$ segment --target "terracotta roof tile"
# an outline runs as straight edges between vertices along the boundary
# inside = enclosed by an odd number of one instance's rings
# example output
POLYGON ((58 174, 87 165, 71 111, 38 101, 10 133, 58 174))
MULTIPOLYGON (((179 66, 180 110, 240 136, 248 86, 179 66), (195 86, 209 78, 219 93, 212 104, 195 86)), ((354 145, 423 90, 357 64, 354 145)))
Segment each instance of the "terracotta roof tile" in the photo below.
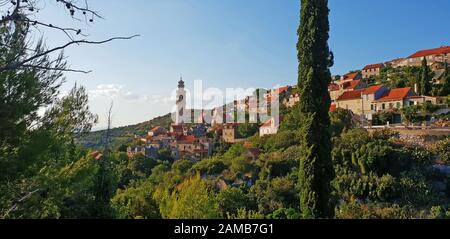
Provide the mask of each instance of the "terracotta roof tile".
POLYGON ((354 80, 356 81, 352 81, 344 84, 344 89, 348 90, 353 89, 353 90, 362 82, 359 80, 354 80))
POLYGON ((380 64, 374 64, 368 65, 363 68, 363 70, 367 70, 381 68, 384 66, 382 63, 378 63, 380 64))
POLYGON ((351 72, 353 73, 349 73, 345 75, 344 74, 344 79, 346 80, 355 79, 359 74, 359 72, 351 72))
POLYGON ((402 100, 408 97, 408 96, 412 96, 413 93, 412 88, 408 87, 409 88, 399 88, 390 90, 387 94, 378 100, 376 101, 379 102, 394 101, 398 100, 402 100))
POLYGON ((449 54, 450 52, 450 46, 443 46, 443 47, 431 49, 423 50, 419 51, 412 55, 407 58, 414 58, 423 57, 431 55, 445 54, 449 54))
POLYGON ((383 85, 374 85, 376 86, 372 86, 364 90, 363 94, 366 95, 372 94, 376 93, 376 92, 384 87, 383 85))
POLYGON ((289 90, 289 86, 283 86, 285 87, 281 87, 275 90, 276 93, 281 94, 289 90))
POLYGON ((338 84, 333 83, 331 84, 330 84, 328 88, 330 92, 331 91, 336 91, 340 90, 340 88, 338 84))
POLYGON ((271 127, 272 123, 272 119, 270 119, 264 123, 261 127, 261 128, 270 127, 271 127))
POLYGON ((356 91, 351 91, 345 92, 339 97, 338 97, 337 101, 353 100, 357 99, 361 99, 361 98, 363 91, 364 90, 354 90, 356 91))
POLYGON ((194 143, 197 139, 196 140, 195 136, 182 136, 184 137, 180 137, 180 141, 188 143, 194 143))

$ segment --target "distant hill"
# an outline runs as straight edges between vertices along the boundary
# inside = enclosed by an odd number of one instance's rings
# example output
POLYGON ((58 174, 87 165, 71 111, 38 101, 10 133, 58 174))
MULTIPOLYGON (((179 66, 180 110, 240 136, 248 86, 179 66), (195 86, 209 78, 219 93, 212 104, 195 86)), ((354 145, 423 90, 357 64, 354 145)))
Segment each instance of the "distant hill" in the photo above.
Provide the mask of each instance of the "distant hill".
MULTIPOLYGON (((125 126, 111 129, 110 133, 111 135, 111 146, 114 148, 119 148, 122 144, 126 144, 133 141, 135 135, 144 135, 151 129, 157 126, 162 126, 168 129, 172 121, 171 114, 166 114, 168 115, 161 116, 145 122, 134 125, 125 126)), ((87 135, 80 138, 77 142, 85 147, 92 149, 100 149, 104 146, 106 130, 92 132, 87 135)))

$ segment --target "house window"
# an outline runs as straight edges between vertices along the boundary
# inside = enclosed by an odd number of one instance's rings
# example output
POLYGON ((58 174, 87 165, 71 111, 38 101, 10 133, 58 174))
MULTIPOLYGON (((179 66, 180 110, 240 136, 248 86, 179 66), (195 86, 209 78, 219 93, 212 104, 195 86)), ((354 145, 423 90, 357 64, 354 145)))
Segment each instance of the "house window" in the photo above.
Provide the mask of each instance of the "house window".
POLYGON ((393 103, 389 103, 389 109, 392 109, 393 107, 393 103))
POLYGON ((385 110, 386 108, 385 104, 383 102, 382 106, 382 110, 385 110))
POLYGON ((400 102, 397 102, 396 108, 399 109, 401 108, 401 106, 400 102))
POLYGON ((371 105, 371 111, 374 111, 374 105, 371 105))

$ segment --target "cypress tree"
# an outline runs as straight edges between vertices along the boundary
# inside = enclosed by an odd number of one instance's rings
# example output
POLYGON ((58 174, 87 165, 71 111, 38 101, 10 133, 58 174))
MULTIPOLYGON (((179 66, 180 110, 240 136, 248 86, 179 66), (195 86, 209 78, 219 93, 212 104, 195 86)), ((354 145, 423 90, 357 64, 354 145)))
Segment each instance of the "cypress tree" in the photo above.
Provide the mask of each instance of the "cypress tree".
POLYGON ((328 46, 329 32, 329 15, 328 0, 301 0, 300 25, 298 31, 299 40, 297 45, 299 66, 298 71, 298 82, 301 98, 299 105, 303 149, 301 159, 299 176, 300 192, 300 208, 305 218, 330 218, 334 216, 334 207, 331 202, 330 197, 331 188, 330 183, 334 176, 334 171, 331 159, 331 142, 329 110, 331 102, 328 87, 331 81, 331 74, 329 69, 333 64, 333 55, 328 46))
POLYGON ((422 61, 422 65, 420 83, 420 91, 421 95, 430 95, 432 88, 430 76, 430 69, 428 66, 428 64, 426 58, 424 57, 422 61))
POLYGON ((443 76, 443 84, 439 95, 442 96, 446 96, 450 95, 450 69, 447 62, 445 64, 445 72, 443 76))

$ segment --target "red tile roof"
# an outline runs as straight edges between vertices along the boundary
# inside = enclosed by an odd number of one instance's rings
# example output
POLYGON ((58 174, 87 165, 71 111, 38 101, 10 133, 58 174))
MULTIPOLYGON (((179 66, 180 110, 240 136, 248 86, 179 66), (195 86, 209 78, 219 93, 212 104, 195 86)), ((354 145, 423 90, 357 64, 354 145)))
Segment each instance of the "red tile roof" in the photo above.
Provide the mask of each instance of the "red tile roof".
POLYGON ((151 132, 155 132, 161 129, 162 130, 166 130, 164 128, 160 126, 158 126, 154 127, 151 131, 151 132))
POLYGON ((271 127, 272 123, 272 119, 270 119, 264 123, 261 127, 261 128, 270 127, 271 127))
POLYGON ((344 84, 344 89, 347 90, 353 89, 354 90, 361 82, 360 80, 356 80, 354 81, 348 82, 344 84))
POLYGON ((289 90, 289 86, 283 86, 285 87, 281 87, 275 90, 276 93, 281 94, 289 90))
POLYGON ((363 70, 367 70, 381 68, 384 66, 382 63, 378 63, 380 64, 374 64, 368 65, 363 68, 363 70))
POLYGON ((336 100, 339 101, 343 101, 350 100, 361 99, 361 98, 363 91, 364 90, 354 90, 356 91, 351 91, 345 92, 336 100))
POLYGON ((374 85, 376 86, 372 86, 364 90, 363 94, 366 95, 372 94, 376 93, 376 92, 384 87, 383 85, 374 85))
POLYGON ((408 87, 409 88, 399 88, 390 90, 387 94, 378 100, 377 101, 377 102, 381 102, 392 101, 402 100, 413 94, 412 88, 408 87))
POLYGON ((328 86, 329 91, 336 91, 340 90, 340 88, 338 84, 333 83, 328 86))
POLYGON ((352 80, 356 78, 359 74, 359 72, 352 72, 354 73, 349 73, 345 75, 344 76, 344 80, 348 80, 352 79, 352 80))
POLYGON ((278 95, 282 94, 287 91, 289 90, 289 86, 283 86, 285 87, 281 87, 277 89, 270 91, 266 97, 265 97, 268 103, 269 103, 273 100, 272 99, 273 94, 278 94, 278 95))
POLYGON ((96 160, 99 161, 103 159, 103 154, 99 151, 95 151, 91 153, 90 156, 96 160))
POLYGON ((450 52, 450 46, 443 46, 443 47, 419 51, 412 55, 407 58, 414 58, 423 57, 431 55, 445 54, 449 54, 450 52))
POLYGON ((394 59, 388 62, 388 63, 392 63, 402 61, 406 59, 404 58, 398 58, 394 59))
POLYGON ((182 136, 181 138, 180 136, 180 141, 187 143, 192 143, 196 141, 196 140, 195 136, 182 136))

